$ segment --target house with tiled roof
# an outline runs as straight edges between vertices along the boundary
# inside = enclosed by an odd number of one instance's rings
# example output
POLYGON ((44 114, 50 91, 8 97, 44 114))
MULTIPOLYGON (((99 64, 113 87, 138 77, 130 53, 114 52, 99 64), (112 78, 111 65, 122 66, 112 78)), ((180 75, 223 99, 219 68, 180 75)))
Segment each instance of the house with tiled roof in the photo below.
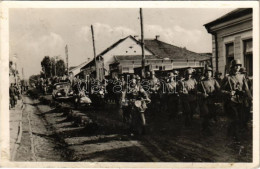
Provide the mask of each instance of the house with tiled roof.
MULTIPOLYGON (((210 54, 203 54, 197 53, 190 51, 185 48, 178 47, 161 41, 157 38, 153 39, 147 40, 144 41, 145 47, 152 54, 148 55, 145 55, 145 64, 150 66, 151 69, 155 71, 160 71, 158 70, 165 71, 175 69, 186 68, 190 67, 197 68, 201 68, 205 66, 205 64, 209 64, 211 58, 210 54)), ((114 74, 134 73, 134 69, 141 66, 142 59, 142 55, 114 55, 114 62, 110 66, 110 72, 114 74)))
MULTIPOLYGON (((145 65, 151 65, 153 70, 170 70, 176 68, 195 67, 204 67, 205 63, 210 60, 210 56, 208 55, 201 54, 190 51, 185 48, 178 47, 161 41, 157 37, 154 39, 144 41, 145 47, 145 65)), ((134 68, 141 66, 142 57, 141 46, 140 42, 132 36, 127 36, 113 44, 102 52, 95 58, 99 61, 103 63, 104 70, 102 70, 102 66, 98 68, 98 71, 102 72, 106 75, 111 75, 111 73, 117 74, 128 73, 134 73, 134 68)), ((81 68, 84 69, 95 70, 95 63, 94 58, 93 60, 81 68)))

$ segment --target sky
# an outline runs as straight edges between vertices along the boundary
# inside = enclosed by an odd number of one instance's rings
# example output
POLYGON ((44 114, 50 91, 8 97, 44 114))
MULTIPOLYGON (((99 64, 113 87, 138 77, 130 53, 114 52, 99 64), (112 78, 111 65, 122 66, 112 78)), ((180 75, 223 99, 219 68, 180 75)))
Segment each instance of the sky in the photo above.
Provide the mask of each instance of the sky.
MULTIPOLYGON (((137 35, 140 39, 140 21, 138 8, 110 9, 112 8, 72 9, 28 8, 20 9, 10 9, 9 16, 10 59, 16 55, 18 59, 17 65, 19 72, 23 67, 25 79, 34 74, 39 74, 41 70, 41 61, 44 56, 58 56, 65 61, 65 46, 68 45, 69 61, 69 66, 77 66, 89 58, 93 58, 93 52, 91 30, 90 28, 93 24, 95 37, 96 53, 98 54, 111 45, 120 39, 130 35, 137 35)), ((189 50, 200 53, 208 52, 212 52, 212 38, 203 25, 233 10, 229 8, 168 8, 164 9, 154 8, 143 8, 144 39, 154 39, 156 35, 160 35, 159 40, 181 47, 185 47, 189 50)))

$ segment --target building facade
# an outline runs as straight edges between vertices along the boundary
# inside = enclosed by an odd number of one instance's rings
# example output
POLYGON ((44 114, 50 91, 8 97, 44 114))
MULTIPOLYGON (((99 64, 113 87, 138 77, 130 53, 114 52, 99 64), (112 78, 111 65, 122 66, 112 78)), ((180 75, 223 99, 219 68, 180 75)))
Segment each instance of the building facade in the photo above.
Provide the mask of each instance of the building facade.
MULTIPOLYGON (((144 52, 145 56, 145 65, 151 65, 153 70, 157 71, 160 70, 169 70, 182 68, 193 67, 203 67, 208 64, 211 59, 211 55, 207 54, 201 54, 190 51, 185 48, 179 47, 160 41, 157 35, 155 39, 145 40, 145 48, 144 52)), ((96 58, 97 61, 101 61, 97 69, 99 73, 95 73, 100 77, 96 78, 102 80, 106 76, 114 76, 119 74, 130 73, 134 73, 134 68, 141 66, 142 58, 141 42, 136 39, 130 35, 118 41, 99 54, 96 58)), ((88 73, 86 74, 91 74, 95 70, 95 63, 94 58, 93 60, 81 66, 80 70, 88 73)))
POLYGON ((253 76, 253 33, 252 26, 253 28, 252 21, 252 8, 240 8, 235 10, 234 10, 227 14, 215 20, 204 25, 207 30, 212 36, 212 59, 213 67, 214 71, 219 71, 224 74, 229 74, 230 65, 231 61, 235 59, 240 59, 242 66, 246 68, 249 76, 253 76))

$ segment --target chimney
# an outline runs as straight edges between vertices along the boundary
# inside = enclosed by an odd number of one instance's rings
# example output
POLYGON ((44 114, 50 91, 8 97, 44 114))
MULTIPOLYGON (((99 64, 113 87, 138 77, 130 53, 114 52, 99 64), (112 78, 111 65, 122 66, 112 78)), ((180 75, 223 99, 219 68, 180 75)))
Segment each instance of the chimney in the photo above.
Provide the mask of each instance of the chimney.
POLYGON ((159 39, 160 35, 156 35, 155 38, 157 41, 159 39))
POLYGON ((136 35, 132 36, 136 39, 138 36, 139 35, 136 35))
POLYGON ((90 58, 88 58, 87 60, 89 63, 90 59, 90 58))

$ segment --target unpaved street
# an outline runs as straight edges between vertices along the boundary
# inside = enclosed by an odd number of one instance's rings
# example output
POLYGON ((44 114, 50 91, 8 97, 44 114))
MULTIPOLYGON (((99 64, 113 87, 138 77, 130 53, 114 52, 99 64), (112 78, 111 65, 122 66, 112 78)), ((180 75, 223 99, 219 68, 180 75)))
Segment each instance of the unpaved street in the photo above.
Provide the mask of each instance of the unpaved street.
POLYGON ((25 106, 23 113, 22 122, 22 126, 23 130, 21 142, 16 154, 15 160, 18 161, 64 161, 64 158, 62 157, 63 151, 61 145, 55 135, 55 133, 51 126, 47 123, 39 110, 37 106, 38 102, 31 99, 25 96, 23 97, 25 106))
POLYGON ((23 131, 22 140, 16 156, 16 160, 21 161, 68 161, 117 162, 214 162, 234 162, 239 161, 248 162, 252 160, 252 137, 250 132, 245 132, 245 136, 243 141, 235 141, 226 137, 226 121, 225 117, 220 117, 217 122, 212 123, 212 127, 215 132, 213 136, 204 136, 200 134, 200 128, 199 117, 195 116, 192 127, 187 128, 182 125, 182 119, 172 119, 166 120, 168 115, 164 114, 151 116, 147 115, 148 129, 146 135, 131 135, 124 124, 122 122, 120 117, 113 104, 109 104, 105 110, 94 111, 81 108, 77 110, 65 102, 61 106, 55 107, 50 107, 47 100, 51 100, 50 96, 44 96, 45 101, 32 100, 30 97, 24 97, 25 109, 23 113, 23 131), (97 125, 87 127, 79 126, 66 116, 69 111, 73 111, 84 114, 96 122, 97 125))

